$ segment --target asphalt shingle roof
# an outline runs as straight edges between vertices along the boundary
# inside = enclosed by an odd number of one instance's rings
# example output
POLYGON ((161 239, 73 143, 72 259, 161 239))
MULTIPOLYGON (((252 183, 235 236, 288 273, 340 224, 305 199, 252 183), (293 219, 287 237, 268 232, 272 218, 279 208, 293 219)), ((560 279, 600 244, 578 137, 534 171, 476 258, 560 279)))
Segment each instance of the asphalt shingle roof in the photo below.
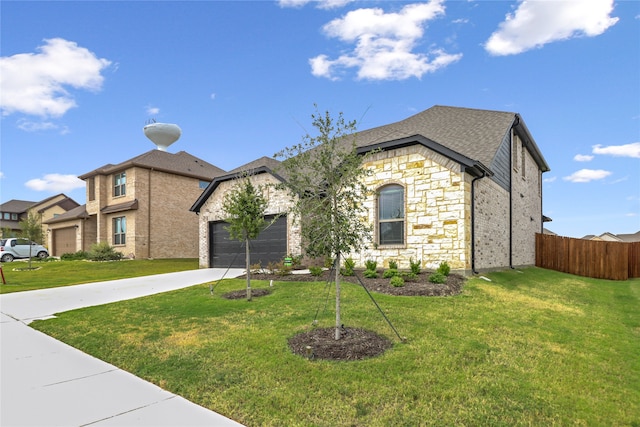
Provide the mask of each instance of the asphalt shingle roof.
POLYGON ((79 179, 85 179, 97 175, 107 175, 131 167, 139 167, 163 171, 180 175, 210 180, 217 176, 225 174, 225 171, 184 151, 179 152, 174 154, 156 149, 149 151, 131 159, 115 165, 108 164, 80 176, 79 179))

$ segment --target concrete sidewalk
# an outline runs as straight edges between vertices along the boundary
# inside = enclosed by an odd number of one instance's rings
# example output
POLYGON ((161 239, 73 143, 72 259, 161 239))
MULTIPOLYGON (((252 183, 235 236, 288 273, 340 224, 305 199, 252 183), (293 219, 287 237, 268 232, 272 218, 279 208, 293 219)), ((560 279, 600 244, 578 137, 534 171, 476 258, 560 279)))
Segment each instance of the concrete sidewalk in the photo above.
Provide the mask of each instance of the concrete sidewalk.
MULTIPOLYGON (((202 269, 191 271, 41 290, 0 295, 0 425, 4 427, 23 426, 227 426, 239 427, 238 423, 166 391, 131 374, 58 341, 27 326, 32 320, 46 318, 61 312, 83 307, 97 305, 159 293, 220 279, 226 271, 222 269, 202 269)), ((225 277, 236 277, 244 273, 242 269, 230 269, 225 277)))

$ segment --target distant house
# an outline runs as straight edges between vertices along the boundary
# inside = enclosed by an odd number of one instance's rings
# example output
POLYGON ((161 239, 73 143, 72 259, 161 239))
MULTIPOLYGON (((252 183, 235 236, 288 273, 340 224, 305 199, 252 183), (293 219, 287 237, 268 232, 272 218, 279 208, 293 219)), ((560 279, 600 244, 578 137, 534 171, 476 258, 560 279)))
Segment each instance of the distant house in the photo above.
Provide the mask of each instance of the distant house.
POLYGON ((45 222, 49 228, 48 241, 51 254, 57 256, 82 250, 88 250, 95 242, 107 242, 126 256, 140 258, 198 258, 198 219, 189 214, 189 207, 215 177, 226 172, 221 169, 184 151, 173 154, 166 151, 152 150, 118 164, 107 164, 80 176, 86 183, 86 204, 45 222))
POLYGON ((38 202, 18 200, 11 200, 0 205, 0 228, 5 232, 12 235, 19 235, 21 231, 19 224, 22 220, 26 219, 30 213, 36 216, 42 225, 43 231, 43 235, 46 241, 46 232, 47 228, 45 224, 48 220, 53 219, 79 206, 77 202, 62 193, 48 198, 38 202))
MULTIPOLYGON (((387 266, 390 259, 397 261, 401 268, 408 267, 410 259, 422 261, 423 267, 435 268, 444 260, 455 270, 466 272, 535 264, 535 234, 543 232, 542 193, 542 173, 550 169, 520 115, 516 113, 441 106, 435 106, 404 120, 358 133, 354 137, 360 153, 372 152, 363 166, 373 172, 365 182, 371 195, 366 202, 367 221, 374 227, 373 239, 367 250, 359 254, 349 254, 362 267, 366 260, 376 260, 379 266, 387 266)), ((243 170, 253 171, 252 178, 256 184, 275 183, 286 178, 279 174, 276 160, 263 158, 241 167, 229 174, 216 177, 190 209, 200 216, 200 267, 243 266, 243 257, 231 256, 221 203, 234 178, 243 170)), ((265 249, 259 260, 281 259, 285 254, 301 254, 299 230, 295 228, 296 221, 283 215, 274 229, 256 239, 255 246, 265 249)), ((269 202, 268 215, 283 214, 289 209, 287 196, 271 188, 266 195, 269 202)))
POLYGON ((615 234, 608 232, 603 233, 600 235, 587 235, 582 238, 588 240, 604 241, 625 242, 640 242, 640 230, 639 232, 628 234, 615 234))

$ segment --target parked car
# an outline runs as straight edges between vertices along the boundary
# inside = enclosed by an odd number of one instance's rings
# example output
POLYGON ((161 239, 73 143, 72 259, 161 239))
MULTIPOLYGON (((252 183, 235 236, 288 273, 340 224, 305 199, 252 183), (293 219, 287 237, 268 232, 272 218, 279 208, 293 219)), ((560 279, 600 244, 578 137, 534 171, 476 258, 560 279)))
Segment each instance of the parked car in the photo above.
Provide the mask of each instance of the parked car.
POLYGON ((43 246, 35 242, 22 238, 4 238, 0 240, 0 262, 11 262, 15 259, 22 258, 37 257, 41 259, 47 258, 49 254, 48 250, 43 246))

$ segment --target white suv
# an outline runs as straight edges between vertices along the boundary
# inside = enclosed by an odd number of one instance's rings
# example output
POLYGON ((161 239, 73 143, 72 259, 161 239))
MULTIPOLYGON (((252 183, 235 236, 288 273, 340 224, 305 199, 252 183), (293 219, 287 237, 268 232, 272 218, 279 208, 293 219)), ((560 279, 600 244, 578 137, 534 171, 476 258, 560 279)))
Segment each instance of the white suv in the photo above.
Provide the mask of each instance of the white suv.
POLYGON ((0 262, 10 262, 17 258, 22 258, 37 257, 41 259, 47 258, 49 255, 48 250, 43 246, 32 241, 22 238, 4 238, 0 240, 0 262))

